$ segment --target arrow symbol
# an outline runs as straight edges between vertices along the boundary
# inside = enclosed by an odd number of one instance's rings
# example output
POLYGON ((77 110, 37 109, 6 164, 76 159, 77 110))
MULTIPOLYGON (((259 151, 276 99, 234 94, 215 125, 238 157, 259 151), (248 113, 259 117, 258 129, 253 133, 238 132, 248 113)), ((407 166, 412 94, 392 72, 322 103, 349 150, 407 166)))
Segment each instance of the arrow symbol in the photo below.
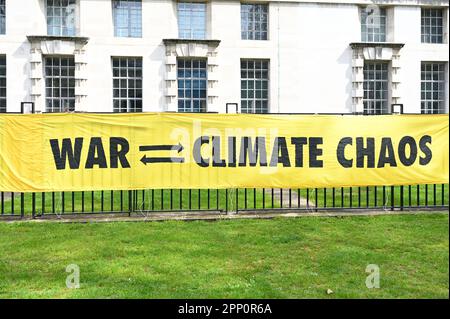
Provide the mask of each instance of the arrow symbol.
POLYGON ((148 157, 145 155, 141 158, 141 162, 146 165, 148 164, 155 163, 184 163, 184 158, 172 157, 148 157))
MULTIPOLYGON (((179 154, 184 148, 181 144, 181 143, 176 144, 178 145, 144 145, 139 147, 140 152, 151 151, 175 151, 179 154)), ((141 158, 141 162, 146 165, 148 164, 155 163, 184 163, 184 158, 178 157, 148 157, 145 155, 141 158)))
POLYGON ((162 150, 171 151, 171 150, 176 151, 179 153, 185 148, 180 143, 176 145, 148 145, 140 146, 139 149, 141 151, 158 151, 162 150))

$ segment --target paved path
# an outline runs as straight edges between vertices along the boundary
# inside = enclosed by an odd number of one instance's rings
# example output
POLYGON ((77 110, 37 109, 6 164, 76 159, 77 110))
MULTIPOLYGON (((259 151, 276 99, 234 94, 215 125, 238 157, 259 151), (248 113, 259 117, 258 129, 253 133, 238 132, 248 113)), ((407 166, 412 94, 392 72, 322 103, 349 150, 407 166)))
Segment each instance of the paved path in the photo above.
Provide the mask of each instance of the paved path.
MULTIPOLYGON (((299 208, 297 207, 304 208, 310 207, 314 208, 315 206, 314 202, 310 199, 308 203, 306 199, 302 196, 306 196, 306 191, 302 189, 302 193, 300 195, 300 207, 298 204, 298 198, 299 200, 298 194, 296 190, 292 190, 291 193, 291 199, 289 199, 289 189, 284 189, 282 190, 278 189, 274 189, 274 201, 275 201, 280 204, 281 194, 282 196, 283 208, 290 208, 289 204, 291 203, 291 207, 294 208, 299 208)), ((272 189, 267 189, 266 192, 266 196, 271 196, 272 189)))
POLYGON ((194 221, 203 220, 214 221, 240 219, 262 219, 285 218, 316 217, 337 217, 395 215, 420 214, 449 214, 449 210, 426 210, 414 211, 366 210, 341 211, 337 212, 329 211, 316 212, 306 211, 293 211, 287 212, 251 212, 239 213, 207 212, 198 213, 188 212, 166 213, 134 213, 130 218, 127 214, 105 215, 90 215, 52 216, 46 216, 42 218, 31 219, 29 218, 21 220, 17 218, 11 219, 5 218, 0 220, 6 222, 51 222, 74 223, 118 222, 151 222, 171 220, 186 221, 194 221))
MULTIPOLYGON (((11 197, 11 193, 9 192, 4 192, 3 195, 3 197, 5 201, 10 199, 11 197)), ((15 196, 17 196, 16 193, 15 196)))

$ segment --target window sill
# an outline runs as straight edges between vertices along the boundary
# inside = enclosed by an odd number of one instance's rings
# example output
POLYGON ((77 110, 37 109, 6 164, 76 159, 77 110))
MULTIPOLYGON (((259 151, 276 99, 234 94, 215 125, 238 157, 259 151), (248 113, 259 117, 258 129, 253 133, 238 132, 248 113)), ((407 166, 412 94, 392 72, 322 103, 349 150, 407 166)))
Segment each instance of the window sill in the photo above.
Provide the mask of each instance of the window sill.
POLYGON ((404 43, 386 42, 353 42, 349 44, 352 49, 358 48, 377 47, 391 48, 398 49, 402 48, 405 44, 404 43))
POLYGON ((63 36, 43 35, 28 35, 27 38, 30 42, 43 41, 59 40, 62 41, 71 41, 79 43, 86 44, 87 43, 89 39, 88 37, 74 36, 63 36))
POLYGON ((215 46, 217 47, 220 43, 222 41, 218 40, 208 39, 182 39, 176 38, 174 39, 163 39, 163 43, 166 45, 177 44, 184 44, 188 43, 201 44, 206 44, 211 46, 215 46))

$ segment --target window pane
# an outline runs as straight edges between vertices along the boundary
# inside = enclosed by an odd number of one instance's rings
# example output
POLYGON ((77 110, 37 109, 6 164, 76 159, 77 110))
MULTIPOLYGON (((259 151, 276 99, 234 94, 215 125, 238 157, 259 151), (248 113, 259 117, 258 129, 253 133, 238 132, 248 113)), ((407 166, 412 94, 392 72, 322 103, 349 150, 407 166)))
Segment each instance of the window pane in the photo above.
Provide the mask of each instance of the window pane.
POLYGON ((364 94, 363 101, 365 114, 384 114, 388 113, 388 64, 385 62, 365 62, 364 67, 364 80, 363 84, 364 94))
POLYGON ((76 5, 76 0, 66 0, 58 1, 46 0, 47 26, 47 31, 48 35, 61 36, 76 36, 76 16, 77 12, 76 5))
POLYGON ((268 5, 264 4, 241 4, 241 38, 245 40, 267 40, 268 20, 268 5))
POLYGON ((6 16, 5 7, 5 0, 0 0, 0 34, 5 34, 6 30, 5 29, 5 20, 6 16))
POLYGON ((73 57, 45 57, 44 62, 44 72, 46 88, 45 90, 46 94, 46 112, 71 112, 75 110, 75 79, 74 75, 75 71, 75 63, 73 57))
POLYGON ((241 60, 241 113, 268 113, 269 111, 268 105, 269 105, 268 99, 269 63, 267 60, 241 60))
POLYGON ((113 112, 142 112, 142 90, 143 86, 142 77, 142 58, 138 57, 112 57, 113 77, 113 112))
POLYGON ((372 8, 366 7, 361 9, 361 40, 364 42, 386 42, 386 11, 383 7, 376 10, 372 8))
POLYGON ((142 0, 113 0, 114 30, 116 37, 142 37, 142 0))
POLYGON ((422 12, 421 25, 421 43, 443 43, 443 9, 429 9, 425 8, 420 12, 422 12))
POLYGON ((207 77, 206 60, 202 59, 183 59, 179 58, 177 62, 178 86, 178 112, 207 112, 207 77))
POLYGON ((422 62, 421 67, 421 113, 428 114, 437 114, 445 112, 445 63, 427 62, 422 62))
POLYGON ((179 37, 183 39, 206 39, 206 3, 198 3, 178 2, 178 21, 179 37))

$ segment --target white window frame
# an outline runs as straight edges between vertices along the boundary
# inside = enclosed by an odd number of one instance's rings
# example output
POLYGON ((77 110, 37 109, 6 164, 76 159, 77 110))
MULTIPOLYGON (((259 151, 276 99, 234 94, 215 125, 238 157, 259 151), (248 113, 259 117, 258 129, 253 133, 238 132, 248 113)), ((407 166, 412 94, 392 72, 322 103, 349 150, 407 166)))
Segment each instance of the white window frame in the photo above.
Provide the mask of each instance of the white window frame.
POLYGON ((48 113, 71 112, 75 111, 75 63, 74 56, 45 56, 44 59, 45 94, 45 109, 48 113), (58 60, 58 65, 54 65, 55 60, 58 60), (67 83, 67 85, 63 85, 63 81, 67 83), (59 82, 59 86, 54 84, 59 82), (55 102, 60 105, 55 106, 55 102), (62 65, 63 61, 67 62, 62 65), (50 65, 50 58, 52 62, 50 65), (49 89, 51 93, 49 96, 49 89), (48 105, 50 101, 51 105, 48 105), (73 94, 70 93, 72 90, 73 94))
POLYGON ((269 5, 266 3, 259 4, 253 3, 241 3, 241 40, 269 40, 269 5), (253 7, 253 10, 247 10, 252 7, 253 7), (259 8, 264 9, 260 12, 259 8), (259 20, 257 17, 259 14, 259 20))
POLYGON ((119 37, 142 38, 142 0, 113 0, 112 3, 113 13, 114 29, 114 33, 115 37, 119 37), (118 13, 119 11, 116 5, 120 3, 126 3, 127 23, 127 27, 119 28, 119 19, 118 13), (135 8, 130 4, 135 2, 139 3, 139 12, 135 15, 135 8), (118 31, 122 29, 123 33, 118 31))
POLYGON ((389 100, 390 102, 390 66, 388 61, 364 61, 364 80, 363 85, 364 95, 363 99, 364 109, 364 114, 375 115, 386 114, 390 114, 389 100), (372 69, 366 69, 370 65, 375 67, 372 69), (373 89, 369 87, 369 83, 373 85, 373 89), (376 104, 382 103, 380 107, 376 104), (378 84, 382 88, 377 88, 378 84), (372 77, 368 78, 369 73, 372 77), (382 77, 384 73, 386 77, 382 77), (371 94, 374 97, 370 97, 371 94))
POLYGON ((207 20, 208 14, 207 2, 195 2, 181 1, 177 3, 177 8, 178 30, 178 35, 180 39, 193 39, 202 40, 207 38, 208 30, 207 20), (195 16, 201 14, 199 13, 203 13, 204 17, 201 29, 193 23, 196 21, 195 16), (202 10, 198 10, 198 8, 202 8, 202 10))
POLYGON ((134 113, 143 111, 143 61, 142 57, 112 57, 111 59, 113 75, 113 112, 118 113, 123 113, 130 112, 134 113))
POLYGON ((445 29, 446 19, 444 9, 440 8, 421 8, 421 43, 439 44, 443 44, 445 41, 445 29), (440 13, 440 15, 433 16, 434 13, 440 13), (441 32, 437 32, 440 28, 441 32), (429 32, 426 31, 428 27, 429 32), (428 13, 425 15, 423 14, 428 13))
POLYGON ((47 35, 54 36, 76 36, 78 27, 78 0, 49 0, 45 0, 46 23, 47 25, 47 35), (72 13, 64 15, 63 11, 69 10, 67 9, 72 9, 72 13), (59 1, 59 5, 55 5, 56 1, 59 1), (51 19, 56 22, 50 24, 51 19), (64 19, 72 21, 68 21, 64 22, 64 19))
POLYGON ((0 35, 5 35, 6 33, 6 0, 0 0, 0 35))
POLYGON ((388 12, 387 8, 383 7, 364 7, 360 9, 361 38, 361 42, 379 43, 386 42, 388 35, 388 12), (369 13, 368 10, 374 10, 369 13))
POLYGON ((208 106, 208 79, 207 58, 177 58, 177 70, 178 102, 177 104, 178 112, 185 112, 202 113, 207 112, 208 106), (190 87, 186 87, 188 82, 190 87), (193 105, 198 103, 198 107, 193 105), (197 87, 193 86, 197 83, 197 87))
POLYGON ((446 74, 447 64, 444 62, 439 62, 423 61, 421 64, 421 114, 444 114, 446 111, 446 74))
POLYGON ((270 87, 270 59, 241 59, 240 63, 241 77, 241 113, 270 113, 270 97, 269 93, 270 87))

